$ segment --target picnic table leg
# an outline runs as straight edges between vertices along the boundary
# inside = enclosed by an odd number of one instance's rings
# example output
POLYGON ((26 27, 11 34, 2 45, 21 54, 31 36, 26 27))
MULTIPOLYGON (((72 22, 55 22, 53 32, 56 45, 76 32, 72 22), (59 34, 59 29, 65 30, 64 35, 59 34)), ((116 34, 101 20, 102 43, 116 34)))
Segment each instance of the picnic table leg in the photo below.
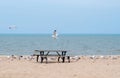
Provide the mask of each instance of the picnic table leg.
POLYGON ((58 63, 60 61, 60 57, 58 57, 58 63))
POLYGON ((62 61, 64 64, 65 60, 65 57, 62 57, 62 61))
POLYGON ((67 56, 68 61, 70 64, 70 56, 67 56))
POLYGON ((46 59, 46 64, 47 62, 47 57, 45 57, 41 56, 41 63, 43 63, 43 60, 46 59))
POLYGON ((36 60, 38 63, 39 56, 38 54, 36 60))
POLYGON ((62 61, 64 64, 65 60, 66 51, 62 51, 62 61))
POLYGON ((43 57, 46 59, 46 63, 49 63, 47 61, 47 57, 43 57))
POLYGON ((43 59, 44 59, 41 55, 41 63, 43 63, 43 59))

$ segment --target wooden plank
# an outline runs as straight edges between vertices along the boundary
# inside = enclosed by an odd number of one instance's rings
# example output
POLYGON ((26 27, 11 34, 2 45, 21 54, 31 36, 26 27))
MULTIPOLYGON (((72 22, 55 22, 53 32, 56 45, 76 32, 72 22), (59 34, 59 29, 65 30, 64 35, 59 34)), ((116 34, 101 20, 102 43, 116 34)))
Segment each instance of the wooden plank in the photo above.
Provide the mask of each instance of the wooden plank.
POLYGON ((65 50, 35 50, 35 52, 42 52, 40 51, 49 52, 61 52, 65 51, 68 52, 65 50))

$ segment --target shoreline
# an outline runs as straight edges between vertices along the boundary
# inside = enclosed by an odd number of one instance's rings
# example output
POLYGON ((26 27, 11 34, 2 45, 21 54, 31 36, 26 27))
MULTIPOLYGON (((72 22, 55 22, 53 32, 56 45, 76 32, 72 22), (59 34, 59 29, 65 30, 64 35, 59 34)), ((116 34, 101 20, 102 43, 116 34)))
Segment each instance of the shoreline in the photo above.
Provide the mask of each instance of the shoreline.
MULTIPOLYGON (((94 60, 101 59, 105 60, 103 59, 110 59, 115 60, 116 59, 120 59, 120 55, 80 55, 76 56, 70 56, 70 60, 73 61, 85 59, 88 60, 93 59, 94 60)), ((4 58, 5 59, 14 61, 12 60, 31 60, 35 61, 36 60, 36 56, 30 55, 20 55, 22 56, 14 55, 0 55, 0 61, 4 58)), ((53 62, 55 58, 56 59, 59 57, 51 56, 49 58, 48 56, 48 61, 51 61, 53 58, 53 62)), ((40 61, 40 58, 39 59, 40 61)), ((67 58, 66 57, 66 59, 67 59, 67 58)))

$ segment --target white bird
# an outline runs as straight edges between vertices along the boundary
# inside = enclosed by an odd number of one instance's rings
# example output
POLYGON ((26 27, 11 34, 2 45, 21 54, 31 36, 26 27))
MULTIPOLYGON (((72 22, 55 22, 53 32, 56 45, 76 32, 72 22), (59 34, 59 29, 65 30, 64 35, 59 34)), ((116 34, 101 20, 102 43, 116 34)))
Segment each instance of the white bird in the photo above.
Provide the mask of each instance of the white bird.
POLYGON ((52 36, 55 40, 56 39, 58 35, 56 30, 55 29, 52 36))
POLYGON ((9 29, 16 29, 16 26, 14 25, 10 26, 9 25, 9 29))

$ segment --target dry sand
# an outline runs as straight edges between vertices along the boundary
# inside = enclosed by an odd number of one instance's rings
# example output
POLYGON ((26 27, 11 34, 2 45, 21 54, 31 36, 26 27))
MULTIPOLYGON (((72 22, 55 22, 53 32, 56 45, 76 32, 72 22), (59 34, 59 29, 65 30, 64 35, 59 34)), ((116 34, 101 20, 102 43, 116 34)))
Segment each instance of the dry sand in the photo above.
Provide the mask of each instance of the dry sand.
POLYGON ((39 63, 34 60, 27 60, 23 59, 19 60, 17 59, 11 60, 9 57, 9 59, 5 56, 0 56, 0 78, 120 78, 120 56, 115 56, 118 58, 107 57, 109 58, 95 58, 91 59, 87 56, 80 57, 81 59, 77 61, 73 60, 72 61, 71 63, 59 63, 55 62, 47 63, 39 63))

